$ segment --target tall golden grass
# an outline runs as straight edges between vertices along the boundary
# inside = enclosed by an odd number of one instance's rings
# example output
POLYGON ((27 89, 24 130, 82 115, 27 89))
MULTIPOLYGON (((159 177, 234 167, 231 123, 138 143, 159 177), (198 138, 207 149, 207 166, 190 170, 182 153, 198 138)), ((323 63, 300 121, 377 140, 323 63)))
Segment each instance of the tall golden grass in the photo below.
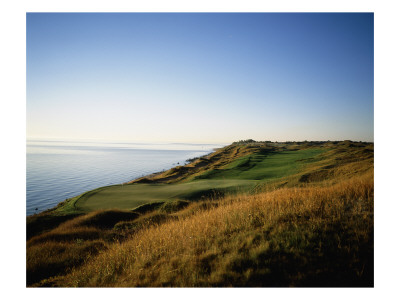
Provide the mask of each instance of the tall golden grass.
POLYGON ((373 174, 372 170, 361 176, 345 180, 330 186, 320 186, 287 188, 251 195, 228 196, 221 199, 212 199, 206 202, 193 204, 178 213, 168 222, 151 226, 139 231, 134 231, 125 242, 113 244, 94 258, 86 261, 81 267, 77 267, 67 274, 54 279, 54 284, 64 286, 280 286, 373 286, 373 174))

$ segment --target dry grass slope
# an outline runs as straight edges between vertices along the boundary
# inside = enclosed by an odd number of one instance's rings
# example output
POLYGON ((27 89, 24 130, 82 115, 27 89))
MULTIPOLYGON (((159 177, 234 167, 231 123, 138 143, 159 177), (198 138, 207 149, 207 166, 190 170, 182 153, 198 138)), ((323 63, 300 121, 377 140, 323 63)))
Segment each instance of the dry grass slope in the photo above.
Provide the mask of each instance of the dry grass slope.
POLYGON ((289 188, 255 195, 220 199, 216 208, 213 200, 201 205, 196 204, 178 213, 171 221, 157 225, 153 225, 138 232, 133 232, 131 237, 121 244, 115 244, 81 267, 75 269, 66 276, 56 279, 55 284, 63 286, 373 286, 373 181, 370 173, 360 178, 348 180, 329 187, 289 188))

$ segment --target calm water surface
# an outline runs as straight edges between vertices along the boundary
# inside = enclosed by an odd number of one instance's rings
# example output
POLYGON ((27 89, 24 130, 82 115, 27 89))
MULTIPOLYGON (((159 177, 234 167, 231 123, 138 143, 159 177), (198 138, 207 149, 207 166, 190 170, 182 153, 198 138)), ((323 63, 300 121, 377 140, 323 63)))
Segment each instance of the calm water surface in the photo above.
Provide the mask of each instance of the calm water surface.
POLYGON ((150 144, 128 143, 106 143, 51 141, 27 141, 27 182, 26 201, 27 215, 43 211, 56 205, 60 202, 92 189, 107 185, 122 183, 152 173, 168 169, 179 164, 185 164, 185 159, 204 155, 223 145, 209 144, 150 144))

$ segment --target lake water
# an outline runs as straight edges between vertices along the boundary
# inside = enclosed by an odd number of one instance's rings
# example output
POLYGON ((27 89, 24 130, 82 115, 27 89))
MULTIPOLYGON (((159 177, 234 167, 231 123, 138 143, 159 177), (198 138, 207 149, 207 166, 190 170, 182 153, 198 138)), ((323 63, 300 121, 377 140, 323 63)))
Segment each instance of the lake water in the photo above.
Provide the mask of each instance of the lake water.
POLYGON ((60 202, 89 190, 103 186, 122 183, 146 175, 171 168, 175 166, 185 164, 186 159, 204 155, 223 145, 211 144, 178 144, 110 143, 88 142, 42 141, 27 141, 26 212, 29 215, 40 212, 55 206, 60 202))

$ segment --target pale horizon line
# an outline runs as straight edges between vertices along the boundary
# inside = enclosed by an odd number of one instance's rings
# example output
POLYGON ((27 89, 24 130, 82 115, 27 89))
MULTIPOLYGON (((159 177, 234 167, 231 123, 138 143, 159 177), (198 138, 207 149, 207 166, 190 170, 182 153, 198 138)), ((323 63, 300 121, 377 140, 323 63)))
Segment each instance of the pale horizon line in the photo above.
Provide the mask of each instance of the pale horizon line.
MULTIPOLYGON (((47 137, 27 136, 25 141, 60 141, 83 142, 94 142, 117 143, 147 144, 198 144, 221 145, 229 145, 235 142, 242 140, 248 140, 253 138, 236 139, 238 140, 216 142, 210 141, 195 141, 191 140, 187 141, 178 140, 170 141, 144 140, 122 139, 93 138, 82 138, 60 137, 47 137)), ((254 139, 257 142, 262 142, 266 141, 283 143, 284 142, 323 142, 344 141, 349 140, 355 142, 359 142, 374 143, 374 141, 359 139, 352 139, 348 138, 340 139, 295 139, 269 139, 267 138, 262 140, 254 139)))

